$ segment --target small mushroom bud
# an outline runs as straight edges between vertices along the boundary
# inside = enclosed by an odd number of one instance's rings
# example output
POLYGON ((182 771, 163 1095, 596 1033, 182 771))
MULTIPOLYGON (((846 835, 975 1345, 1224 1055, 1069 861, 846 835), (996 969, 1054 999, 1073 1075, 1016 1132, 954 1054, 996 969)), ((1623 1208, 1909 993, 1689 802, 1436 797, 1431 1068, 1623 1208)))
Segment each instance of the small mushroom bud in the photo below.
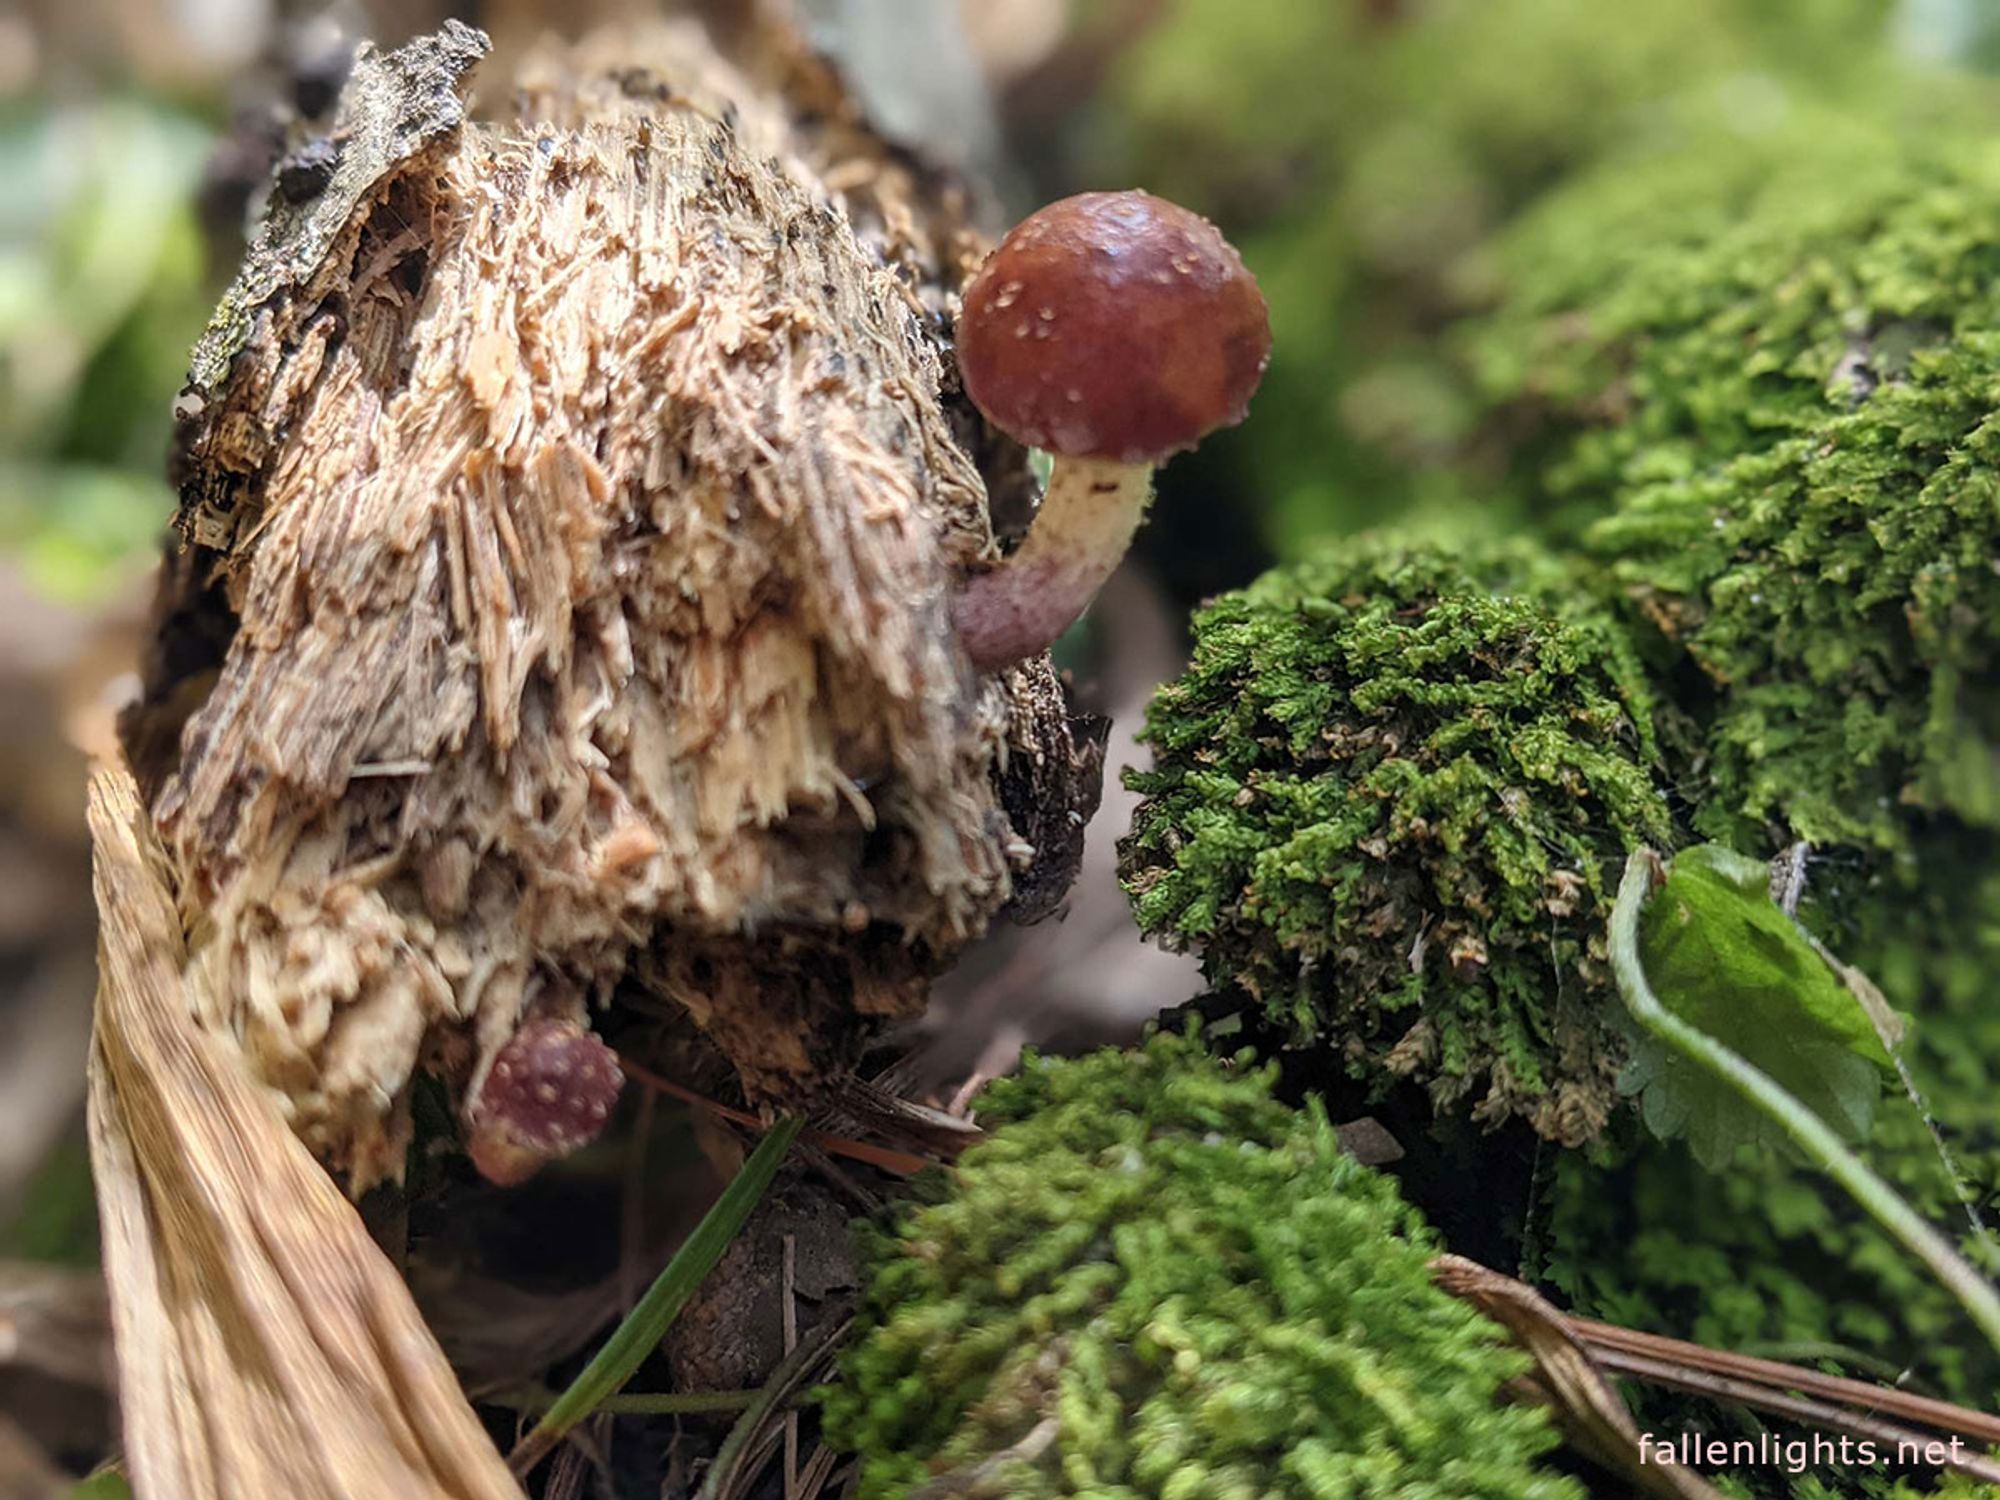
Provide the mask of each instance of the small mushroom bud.
POLYGON ((967 286, 957 329, 958 357, 967 394, 992 423, 1018 441, 1051 453, 1053 466, 1040 509, 1023 543, 1005 562, 968 580, 955 605, 955 627, 975 669, 991 672, 1046 649, 1081 613, 1122 558, 1150 500, 1153 467, 1218 428, 1241 422, 1270 355, 1270 330, 1266 303, 1236 250, 1203 217, 1141 191, 1080 194, 1043 208, 1010 231, 967 286))
POLYGON ((586 1029, 571 1020, 538 1018, 527 1021, 498 1053, 481 1088, 471 1118, 467 1151, 478 1171, 494 1184, 510 1187, 526 1180, 548 1161, 568 1155, 594 1140, 604 1127, 625 1081, 613 1051, 586 1029))

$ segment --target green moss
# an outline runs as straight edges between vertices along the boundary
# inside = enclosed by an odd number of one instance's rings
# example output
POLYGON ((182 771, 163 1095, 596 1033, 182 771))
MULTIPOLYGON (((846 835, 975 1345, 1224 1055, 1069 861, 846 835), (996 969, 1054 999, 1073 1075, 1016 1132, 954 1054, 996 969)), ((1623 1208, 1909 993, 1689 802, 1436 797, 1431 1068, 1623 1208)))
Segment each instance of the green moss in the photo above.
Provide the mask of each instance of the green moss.
POLYGON ((1289 556, 1318 535, 1429 511, 1477 526, 1496 520, 1490 488, 1457 485, 1444 470, 1475 437, 1476 405, 1437 350, 1439 325, 1483 300, 1488 288, 1462 264, 1466 253, 1572 173, 1631 146, 1671 139, 1693 120, 1732 119, 1749 127, 1817 101, 1860 102, 1876 113, 1927 111, 1942 85, 1929 76, 1915 87, 1886 44, 1892 0, 1687 0, 1665 5, 1608 5, 1595 0, 1347 0, 1245 6, 1232 0, 1181 0, 1123 56, 1110 81, 1095 176, 1139 182, 1218 217, 1263 281, 1280 335, 1252 428, 1230 450, 1253 474, 1274 543, 1289 556))
MULTIPOLYGON (((1652 787, 1670 786, 1686 829, 1759 855, 1811 841, 1806 911, 1815 929, 1917 1019, 1905 1060, 1990 1221, 2000 1200, 2000 1013, 1990 998, 2000 958, 2000 651, 2000 465, 2000 161, 1951 86, 1928 105, 1849 108, 1793 87, 1778 70, 1659 97, 1486 220, 1513 220, 1490 247, 1453 253, 1428 325, 1396 303, 1352 315, 1366 257, 1341 259, 1321 329, 1428 328, 1465 299, 1495 298, 1498 308, 1407 360, 1401 392, 1422 392, 1439 440, 1399 451, 1413 473, 1383 494, 1492 497, 1486 520, 1531 527, 1571 548, 1568 579, 1472 563, 1438 583, 1371 552, 1276 574, 1199 620, 1196 663, 1153 711, 1155 757, 1128 861, 1145 925, 1202 950, 1212 980, 1248 989, 1294 1032, 1367 1075, 1408 1065, 1405 1036, 1452 1039, 1416 1069, 1446 1106, 1487 1080, 1482 1109, 1547 1110, 1565 1087, 1590 1100, 1588 1061, 1621 1050, 1590 943, 1605 891, 1592 883, 1554 924, 1491 808, 1522 808, 1551 869, 1597 870, 1630 843, 1673 838, 1652 787), (1562 673, 1494 646, 1531 628, 1525 616, 1437 612, 1437 599, 1496 602, 1491 591, 1600 645, 1562 673), (1528 726, 1555 726, 1599 757, 1575 779, 1535 778, 1521 759, 1528 726), (1470 986, 1426 943, 1417 975, 1407 958, 1443 922, 1481 935, 1487 961, 1470 986), (1624 707, 1628 725, 1607 735, 1593 704, 1624 707), (1518 1058, 1531 1059, 1542 1093, 1513 1088, 1518 1058), (1491 660, 1527 660, 1523 672, 1479 672, 1491 660), (1412 787, 1433 799, 1399 817, 1412 787), (1653 699, 1628 665, 1638 650, 1653 699)), ((1952 1303, 1830 1185, 1777 1153, 1746 1146, 1716 1173, 1621 1115, 1590 1153, 1555 1154, 1532 1227, 1543 1283, 1580 1312, 1672 1335, 1896 1379, 1982 1407, 2000 1398, 2000 1369, 1952 1303)), ((1896 1094, 1884 1102, 1864 1151, 1878 1172, 1994 1270, 1919 1111, 1896 1094)), ((1315 515, 1357 475, 1342 444, 1298 437, 1349 420, 1380 348, 1371 332, 1299 400, 1304 428, 1259 433, 1285 462, 1319 468, 1315 515)), ((1641 1425, 1739 1435, 1740 1412, 1643 1391, 1641 1425)), ((1735 1494, 1890 1494, 1885 1475, 1825 1473, 1809 1484, 1781 1474, 1737 1475, 1735 1494)))
POLYGON ((1875 131, 1861 139, 1788 136, 1785 149, 1718 173, 1706 151, 1665 174, 1580 181, 1509 239, 1510 305, 1470 341, 1503 426, 1533 434, 1518 449, 1522 473, 1574 513, 1599 515, 1586 543, 1711 682, 1714 698, 1697 823, 1703 833, 1751 848, 1787 836, 1906 852, 1919 811, 1948 811, 1975 824, 2000 824, 1995 612, 2000 609, 2000 427, 2000 164, 1985 139, 1910 140, 1875 131))
POLYGON ((981 1118, 995 1133, 960 1159, 942 1201, 907 1209, 877 1247, 862 1335, 825 1407, 829 1439, 862 1455, 862 1497, 898 1497, 945 1473, 969 1482, 955 1493, 1176 1497, 1453 1496, 1457 1500, 1577 1500, 1579 1488, 1534 1463, 1556 1441, 1539 1411, 1499 1404, 1498 1387, 1526 1365, 1481 1318, 1429 1282, 1432 1237, 1389 1180, 1343 1155, 1322 1110, 1293 1111, 1271 1099, 1269 1071, 1231 1071, 1191 1038, 1166 1035, 1133 1052, 1106 1051, 1073 1061, 1034 1058, 983 1096, 981 1118))
MULTIPOLYGON (((2000 944, 1995 608, 2000 607, 2000 495, 1990 417, 2000 393, 2000 159, 1958 129, 1918 138, 1866 121, 1808 114, 1757 137, 1723 134, 1571 182, 1505 236, 1490 259, 1504 305, 1462 339, 1513 466, 1507 484, 1570 535, 1618 594, 1696 732, 1675 748, 1675 783, 1699 832, 1759 853, 1811 840, 1806 914, 1818 931, 1916 1017, 1905 1060, 1977 1197, 2000 1185, 2000 1016, 1989 1000, 2000 944)), ((2000 1367, 1938 1288, 1828 1184, 1775 1154, 1746 1149, 1717 1174, 1632 1128, 1611 1161, 1559 1160, 1541 1224, 1547 1282, 1580 1312, 1725 1347, 1811 1354, 1855 1376, 1888 1374, 1982 1407, 2000 1397, 2000 1367)), ((1917 1108, 1892 1096, 1864 1148, 1874 1169, 1993 1270, 1917 1108)), ((1652 1395, 1648 1418, 1728 1434, 1730 1414, 1652 1395)), ((1790 1494, 1769 1475, 1751 1493, 1790 1494)))
MULTIPOLYGON (((1857 1213, 1825 1180, 1771 1152, 1745 1147, 1725 1170, 1710 1172, 1680 1147, 1643 1138, 1635 1126, 1610 1163, 1568 1153, 1557 1160, 1538 1231, 1546 1248, 1540 1279, 1575 1313, 1721 1348, 1801 1360, 1862 1379, 1902 1377, 1925 1389, 1983 1408, 2000 1396, 2000 1367, 1957 1306, 1908 1255, 1857 1213)), ((1885 1103, 1876 1159, 1904 1163, 1905 1186, 1937 1194, 1940 1172, 1919 1172, 1921 1122, 1906 1103, 1885 1103)))
POLYGON ((1197 614, 1195 654, 1186 675, 1160 692, 1147 714, 1153 769, 1127 775, 1143 799, 1122 857, 1140 926, 1172 946, 1198 948, 1210 982, 1247 990, 1300 1044, 1318 1042, 1342 1056, 1357 1076, 1420 1078, 1443 1107, 1479 1094, 1471 1113, 1485 1121, 1521 1114, 1553 1140, 1583 1141, 1604 1123, 1623 1052, 1602 949, 1608 880, 1631 847, 1671 841, 1649 693, 1617 627, 1587 608, 1554 601, 1579 594, 1554 565, 1522 549, 1491 550, 1468 562, 1433 548, 1370 541, 1274 573, 1197 614))
MULTIPOLYGON (((1944 1133, 1975 1198, 1985 1198, 1988 1221, 2000 1214, 2000 1109, 2000 1007, 1993 1003, 1993 976, 2000 971, 2000 861, 1992 837, 1981 830, 1944 825, 1924 830, 1913 844, 1908 871, 1835 853, 1814 867, 1817 908, 1809 913, 1823 930, 1837 933, 1847 955, 1864 968, 1893 1000, 1913 1010, 1915 1022, 1901 1054, 1925 1106, 1944 1133)), ((1930 1135, 1911 1116, 1883 1121, 1870 1144, 1871 1160, 1929 1217, 1942 1225, 1964 1224, 1957 1195, 1940 1171, 1930 1135)), ((2000 1255, 1984 1259, 2000 1275, 2000 1255)))

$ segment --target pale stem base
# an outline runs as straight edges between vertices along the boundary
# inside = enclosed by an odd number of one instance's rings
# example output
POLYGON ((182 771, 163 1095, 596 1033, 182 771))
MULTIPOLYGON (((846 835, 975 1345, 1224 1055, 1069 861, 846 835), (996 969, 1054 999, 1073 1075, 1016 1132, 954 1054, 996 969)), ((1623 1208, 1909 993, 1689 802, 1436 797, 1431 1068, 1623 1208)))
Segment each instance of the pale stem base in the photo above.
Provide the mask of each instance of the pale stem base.
POLYGON ((1040 508, 1026 538, 1014 554, 993 570, 969 579, 954 606, 954 625, 976 670, 993 672, 1046 650, 1081 615, 1124 556, 1151 499, 1151 465, 1057 457, 1040 508))

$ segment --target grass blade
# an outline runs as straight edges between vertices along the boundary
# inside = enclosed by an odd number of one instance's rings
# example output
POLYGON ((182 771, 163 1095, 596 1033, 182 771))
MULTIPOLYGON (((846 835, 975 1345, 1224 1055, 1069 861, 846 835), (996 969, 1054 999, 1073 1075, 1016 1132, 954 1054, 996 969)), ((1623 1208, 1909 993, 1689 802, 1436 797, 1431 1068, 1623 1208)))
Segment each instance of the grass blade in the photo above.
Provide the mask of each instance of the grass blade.
POLYGON ((525 1476, 568 1432, 624 1386, 659 1343, 695 1290, 721 1257, 763 1197, 804 1120, 793 1116, 771 1129, 642 1298, 633 1307, 601 1349, 516 1448, 508 1463, 516 1475, 525 1476))

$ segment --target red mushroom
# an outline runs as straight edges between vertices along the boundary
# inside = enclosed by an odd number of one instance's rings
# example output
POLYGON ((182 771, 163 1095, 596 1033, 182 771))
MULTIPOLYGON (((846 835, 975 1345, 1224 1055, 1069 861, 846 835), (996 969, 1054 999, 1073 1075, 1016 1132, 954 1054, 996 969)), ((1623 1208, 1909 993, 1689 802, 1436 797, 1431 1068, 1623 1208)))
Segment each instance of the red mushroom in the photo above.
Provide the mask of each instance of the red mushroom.
POLYGON ((526 1180, 547 1162, 580 1149, 600 1135, 623 1086, 624 1076, 613 1051, 583 1026, 567 1019, 536 1018, 526 1021, 495 1057, 471 1114, 467 1152, 480 1173, 494 1183, 509 1187, 526 1180))
POLYGON ((1037 211, 1007 235, 965 289, 957 331, 958 357, 967 394, 992 423, 1018 441, 1050 452, 1054 463, 1040 509, 1021 547, 1001 565, 968 580, 954 608, 957 631, 975 669, 992 672, 1046 649, 1080 615, 1124 554, 1150 500, 1152 468, 1216 429, 1241 422, 1270 355, 1270 330, 1265 300, 1237 252, 1208 220, 1149 194, 1130 192, 1078 194, 1037 211))

